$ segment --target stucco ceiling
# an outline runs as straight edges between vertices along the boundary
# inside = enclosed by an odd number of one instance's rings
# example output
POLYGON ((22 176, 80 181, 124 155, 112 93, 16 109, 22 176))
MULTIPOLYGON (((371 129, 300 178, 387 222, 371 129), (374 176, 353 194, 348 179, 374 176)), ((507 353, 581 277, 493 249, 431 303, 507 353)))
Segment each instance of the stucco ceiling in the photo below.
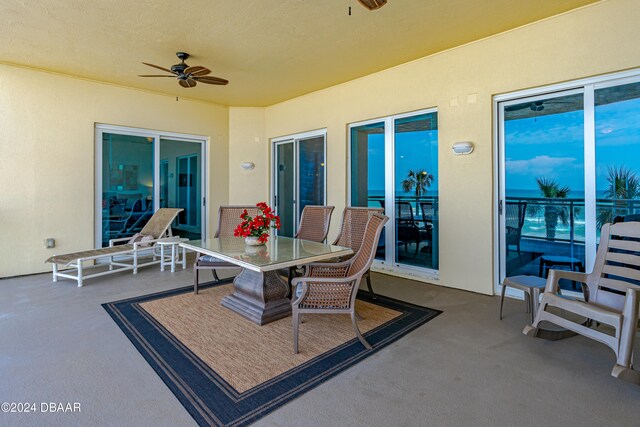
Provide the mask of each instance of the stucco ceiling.
POLYGON ((186 2, 159 0, 3 0, 0 5, 0 62, 20 65, 158 92, 236 106, 265 106, 353 79, 594 2, 590 0, 390 0, 387 5, 376 11, 368 11, 355 0, 193 0, 186 2), (191 54, 188 65, 204 65, 212 70, 212 75, 230 80, 228 87, 199 84, 196 88, 183 89, 172 79, 138 78, 137 74, 156 74, 154 69, 141 65, 142 61, 167 67, 178 62, 175 51, 185 51, 191 54))

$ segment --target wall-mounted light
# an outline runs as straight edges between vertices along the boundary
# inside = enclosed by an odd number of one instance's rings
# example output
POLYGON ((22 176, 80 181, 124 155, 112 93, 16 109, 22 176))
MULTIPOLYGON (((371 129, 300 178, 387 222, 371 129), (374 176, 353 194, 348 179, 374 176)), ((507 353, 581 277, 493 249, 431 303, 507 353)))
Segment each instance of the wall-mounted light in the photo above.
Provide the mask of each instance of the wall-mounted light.
POLYGON ((255 164, 252 162, 243 162, 239 165, 245 170, 251 170, 255 168, 255 164))
POLYGON ((452 151, 457 155, 464 155, 469 154, 474 151, 474 146, 472 142, 468 141, 459 141, 461 142, 457 142, 452 145, 452 151))

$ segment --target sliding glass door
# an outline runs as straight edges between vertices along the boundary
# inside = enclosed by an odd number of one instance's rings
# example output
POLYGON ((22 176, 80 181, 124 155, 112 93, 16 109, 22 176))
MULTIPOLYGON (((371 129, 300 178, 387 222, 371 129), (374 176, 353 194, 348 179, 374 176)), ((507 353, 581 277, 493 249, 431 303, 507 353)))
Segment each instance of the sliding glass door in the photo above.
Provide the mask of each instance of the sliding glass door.
POLYGON ((521 275, 546 275, 549 267, 561 265, 581 271, 585 264, 585 211, 584 98, 583 93, 576 91, 518 100, 504 104, 503 129, 504 134, 505 176, 504 180, 505 196, 501 207, 505 222, 502 234, 504 245, 505 269, 506 276, 521 275))
POLYGON ((274 181, 275 185, 274 192, 274 208, 280 217, 281 223, 281 227, 277 234, 292 237, 295 233, 295 219, 296 215, 295 192, 295 181, 296 173, 295 168, 294 141, 285 141, 287 142, 276 143, 274 151, 274 181))
POLYGON ((324 205, 326 198, 326 182, 325 149, 326 133, 322 130, 274 140, 273 145, 273 196, 272 203, 281 220, 281 227, 277 234, 292 237, 296 232, 302 211, 306 205, 324 205))
POLYGON ((154 174, 154 139, 141 136, 104 132, 100 138, 102 158, 101 172, 102 182, 100 191, 95 194, 100 194, 101 211, 100 230, 101 228, 100 247, 108 246, 110 239, 131 236, 142 229, 149 216, 154 210, 154 194, 153 190, 154 174))
MULTIPOLYGON (((375 122, 356 126, 352 126, 350 130, 350 206, 385 208, 386 180, 385 137, 385 122, 375 122)), ((376 254, 376 259, 385 260, 386 234, 384 230, 376 254)))
POLYGON ((204 197, 205 182, 203 173, 205 140, 174 134, 160 134, 149 131, 105 125, 96 125, 96 247, 108 246, 111 239, 130 237, 141 230, 156 210, 161 207, 178 207, 184 209, 172 226, 174 234, 193 239, 199 239, 204 236, 204 197))
POLYGON ((599 242, 599 229, 603 223, 628 220, 640 221, 640 82, 608 86, 602 85, 594 91, 595 113, 595 179, 597 203, 596 212, 597 238, 599 242))
POLYGON ((192 240, 200 239, 202 235, 202 221, 203 211, 202 189, 203 185, 202 172, 202 143, 188 140, 160 137, 160 163, 166 162, 168 178, 166 188, 162 188, 162 176, 161 179, 161 206, 184 209, 178 216, 173 226, 174 233, 192 240), (164 192, 166 200, 162 198, 164 192))
MULTIPOLYGON (((620 80, 601 78, 597 81, 587 81, 573 88, 544 95, 524 97, 499 102, 499 139, 500 195, 499 202, 500 282, 506 277, 520 274, 547 277, 549 268, 589 272, 594 261, 601 226, 609 222, 640 220, 640 110, 640 77, 633 77, 620 80)), ((567 282, 560 285, 566 290, 580 291, 578 283, 567 282)))
POLYGON ((376 255, 379 264, 392 269, 416 269, 433 271, 439 269, 438 230, 438 140, 437 111, 428 111, 394 116, 384 119, 350 125, 350 205, 355 206, 382 207, 391 220, 387 225, 376 255))

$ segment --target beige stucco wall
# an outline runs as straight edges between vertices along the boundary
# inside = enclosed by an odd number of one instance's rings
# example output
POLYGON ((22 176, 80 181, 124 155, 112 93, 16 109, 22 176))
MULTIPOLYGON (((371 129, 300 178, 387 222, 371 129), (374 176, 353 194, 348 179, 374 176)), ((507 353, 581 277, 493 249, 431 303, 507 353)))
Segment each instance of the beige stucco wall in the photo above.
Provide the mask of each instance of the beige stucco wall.
POLYGON ((266 201, 269 193, 269 165, 267 160, 269 147, 265 135, 265 108, 230 107, 229 112, 229 204, 254 204, 259 201, 266 201), (244 162, 255 162, 255 168, 251 170, 245 170, 239 165, 244 162))
MULTIPOLYGON (((489 294, 493 293, 494 248, 493 243, 493 163, 494 143, 492 129, 492 96, 496 94, 575 79, 640 66, 640 27, 637 22, 640 11, 640 3, 636 0, 612 0, 556 17, 490 38, 266 108, 265 115, 265 136, 269 138, 326 127, 328 132, 327 174, 328 178, 328 203, 335 205, 337 216, 347 201, 346 185, 347 134, 346 127, 348 123, 436 106, 439 111, 440 226, 440 284, 447 286, 489 294), (468 156, 453 156, 450 144, 461 140, 471 140, 476 146, 474 153, 468 156), (477 103, 468 103, 468 95, 477 95, 477 103), (452 99, 457 100, 458 106, 451 106, 452 99)), ((267 196, 263 173, 245 177, 243 200, 263 199, 267 196)), ((265 157, 259 160, 257 149, 255 153, 256 164, 268 164, 268 151, 261 151, 265 157)), ((333 223, 330 238, 337 234, 338 218, 333 223)))
MULTIPOLYGON (((94 241, 94 123, 103 123, 208 136, 211 140, 207 149, 209 156, 209 206, 228 202, 228 108, 212 104, 167 96, 0 64, 0 277, 51 270, 43 261, 53 253, 61 253, 92 248, 94 241), (43 238, 56 237, 57 246, 54 250, 44 248, 43 238)), ((215 224, 217 209, 214 205, 209 220, 209 227, 215 224)))

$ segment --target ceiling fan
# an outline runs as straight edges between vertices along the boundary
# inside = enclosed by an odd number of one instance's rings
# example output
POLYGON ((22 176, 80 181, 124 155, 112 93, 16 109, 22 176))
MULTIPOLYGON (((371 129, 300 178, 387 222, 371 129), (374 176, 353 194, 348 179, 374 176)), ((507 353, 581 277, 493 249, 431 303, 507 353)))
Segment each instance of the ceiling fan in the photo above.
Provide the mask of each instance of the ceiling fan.
POLYGON ((212 72, 204 66, 189 66, 184 61, 189 58, 189 54, 185 52, 176 52, 176 56, 182 61, 178 64, 172 65, 169 69, 145 62, 142 64, 164 71, 171 73, 171 75, 139 75, 139 77, 170 77, 177 78, 180 85, 185 88, 195 87, 198 82, 217 85, 228 85, 228 80, 217 77, 207 76, 212 72))
POLYGON ((358 0, 363 6, 370 10, 375 10, 380 8, 386 4, 388 0, 358 0))
POLYGON ((509 112, 522 110, 528 108, 532 111, 536 112, 540 112, 544 110, 546 105, 553 104, 573 104, 573 102, 566 101, 544 100, 540 100, 536 101, 530 102, 508 106, 505 107, 505 111, 509 112))

